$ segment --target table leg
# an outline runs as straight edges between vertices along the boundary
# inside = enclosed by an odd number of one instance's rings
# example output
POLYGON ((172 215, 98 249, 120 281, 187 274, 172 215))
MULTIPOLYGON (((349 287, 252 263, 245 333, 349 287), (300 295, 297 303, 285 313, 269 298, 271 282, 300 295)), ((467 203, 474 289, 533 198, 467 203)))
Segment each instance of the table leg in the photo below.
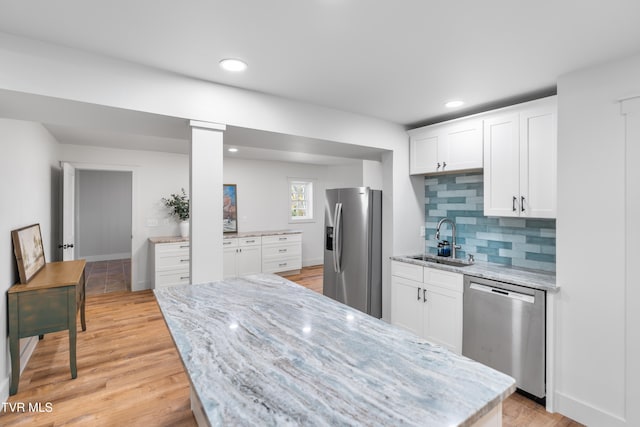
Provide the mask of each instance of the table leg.
POLYGON ((70 367, 72 379, 77 378, 76 355, 76 338, 77 334, 76 317, 76 291, 75 287, 69 287, 68 296, 69 307, 68 314, 69 338, 70 367))
POLYGON ((82 331, 86 331, 85 311, 86 297, 86 289, 85 272, 83 269, 82 278, 82 284, 81 305, 80 309, 81 313, 81 321, 82 331))
POLYGON ((9 344, 10 348, 11 366, 11 372, 10 395, 15 395, 18 389, 20 372, 19 344, 17 295, 9 294, 8 302, 9 322, 9 336, 10 340, 9 344))

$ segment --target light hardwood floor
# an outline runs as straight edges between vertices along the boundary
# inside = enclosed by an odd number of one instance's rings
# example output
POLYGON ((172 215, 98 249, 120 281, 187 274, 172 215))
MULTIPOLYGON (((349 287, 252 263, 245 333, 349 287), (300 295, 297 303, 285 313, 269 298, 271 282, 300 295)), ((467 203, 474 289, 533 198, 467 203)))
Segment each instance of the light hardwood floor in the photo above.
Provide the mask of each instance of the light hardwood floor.
MULTIPOLYGON (((125 292, 88 296, 86 309, 87 331, 78 333, 77 359, 78 363, 78 377, 72 381, 69 369, 68 336, 66 332, 48 334, 39 344, 21 377, 18 393, 8 399, 9 404, 25 403, 27 412, 0 411, 0 426, 50 426, 69 425, 96 426, 196 426, 190 410, 188 379, 151 290, 133 293, 125 292), (28 412, 28 404, 40 404, 42 412, 28 412), (52 404, 51 411, 47 413, 48 403, 52 404)), ((503 426, 538 427, 572 427, 581 425, 557 414, 549 414, 539 405, 515 393, 505 401, 503 408, 503 426)), ((322 292, 322 266, 304 268, 301 274, 287 277, 318 292, 322 292)))

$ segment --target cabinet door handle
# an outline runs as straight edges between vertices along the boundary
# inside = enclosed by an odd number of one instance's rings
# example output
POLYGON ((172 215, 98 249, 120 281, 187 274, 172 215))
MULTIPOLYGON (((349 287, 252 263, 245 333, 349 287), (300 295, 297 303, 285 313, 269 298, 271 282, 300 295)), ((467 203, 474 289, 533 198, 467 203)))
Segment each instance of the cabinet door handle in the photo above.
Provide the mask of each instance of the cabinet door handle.
POLYGON ((443 161, 443 166, 442 167, 444 172, 444 168, 445 169, 447 164, 445 164, 447 163, 443 161))
POLYGON ((523 196, 521 196, 521 212, 525 212, 524 201, 525 203, 525 197, 523 196))
POLYGON ((421 288, 417 288, 417 300, 420 301, 420 294, 421 288))
POLYGON ((439 170, 439 169, 441 166, 440 162, 438 162, 437 165, 437 169, 435 170, 439 170))
POLYGON ((426 289, 423 289, 423 302, 427 302, 426 293, 426 289))
POLYGON ((514 212, 518 209, 516 209, 516 205, 517 197, 515 196, 513 196, 512 205, 512 209, 514 212))

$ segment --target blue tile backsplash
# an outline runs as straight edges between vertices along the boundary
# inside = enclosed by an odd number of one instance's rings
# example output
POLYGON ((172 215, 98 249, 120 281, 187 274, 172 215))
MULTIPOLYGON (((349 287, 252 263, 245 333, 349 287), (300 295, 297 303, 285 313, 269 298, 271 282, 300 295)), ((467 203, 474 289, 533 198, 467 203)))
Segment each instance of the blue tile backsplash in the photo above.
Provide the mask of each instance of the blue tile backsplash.
MULTIPOLYGON (((437 254, 437 242, 435 238, 436 227, 439 220, 445 216, 456 222, 457 243, 463 247, 457 252, 457 258, 467 258, 467 254, 473 254, 476 260, 482 260, 504 265, 550 271, 555 271, 556 261, 556 219, 538 219, 485 217, 483 209, 483 174, 478 172, 450 175, 443 175, 425 178, 425 191, 426 239, 425 248, 428 253, 437 254)), ((444 224, 441 233, 441 239, 451 241, 451 230, 449 224, 444 224)))

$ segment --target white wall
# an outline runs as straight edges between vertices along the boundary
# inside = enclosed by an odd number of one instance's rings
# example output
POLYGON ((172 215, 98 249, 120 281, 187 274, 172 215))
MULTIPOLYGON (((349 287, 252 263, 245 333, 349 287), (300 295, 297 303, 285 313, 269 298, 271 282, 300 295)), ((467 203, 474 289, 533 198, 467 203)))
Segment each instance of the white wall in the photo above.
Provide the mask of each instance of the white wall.
POLYGON ((238 228, 240 232, 285 229, 297 229, 303 231, 302 259, 304 266, 323 264, 324 193, 327 188, 360 186, 362 178, 357 172, 358 166, 352 168, 294 163, 224 158, 224 183, 237 184, 238 204, 238 228), (314 222, 289 223, 288 212, 288 178, 301 178, 313 180, 314 186, 314 222))
POLYGON ((132 192, 132 172, 95 170, 76 170, 76 231, 75 235, 76 245, 76 257, 85 259, 89 261, 96 261, 131 258, 132 192))
POLYGON ((5 402, 9 391, 10 360, 8 347, 7 324, 7 305, 6 292, 8 288, 19 280, 10 234, 11 230, 35 223, 40 224, 47 263, 55 260, 58 228, 58 188, 59 182, 58 143, 40 124, 0 118, 0 169, 2 176, 0 180, 0 191, 3 201, 0 211, 0 233, 3 237, 3 243, 0 247, 0 300, 0 375, 0 400, 5 402))
POLYGON ((97 168, 133 171, 133 191, 132 256, 133 260, 132 271, 132 290, 151 289, 148 256, 148 238, 158 236, 172 236, 179 235, 179 228, 175 219, 171 217, 161 201, 161 197, 167 197, 183 188, 188 192, 189 188, 189 160, 188 155, 145 151, 124 150, 66 144, 60 144, 60 159, 71 163, 78 168, 92 169, 97 168), (156 221, 158 226, 148 226, 156 221))
MULTIPOLYGON (((626 354, 626 348, 632 345, 637 348, 640 338, 637 324, 626 323, 627 312, 640 310, 640 301, 626 299, 629 287, 638 287, 637 277, 626 277, 625 238, 637 246, 640 236, 630 236, 625 226, 625 207, 627 203, 625 191, 625 123, 618 100, 632 94, 640 94, 640 55, 628 59, 564 75, 558 80, 558 207, 557 230, 557 280, 560 290, 557 296, 555 365, 556 369, 556 410, 580 422, 593 426, 640 426, 638 395, 632 396, 628 390, 640 387, 640 378, 630 376, 629 372, 638 372, 638 359, 630 360, 626 354)), ((628 164, 637 168, 640 158, 627 159, 628 164)))

